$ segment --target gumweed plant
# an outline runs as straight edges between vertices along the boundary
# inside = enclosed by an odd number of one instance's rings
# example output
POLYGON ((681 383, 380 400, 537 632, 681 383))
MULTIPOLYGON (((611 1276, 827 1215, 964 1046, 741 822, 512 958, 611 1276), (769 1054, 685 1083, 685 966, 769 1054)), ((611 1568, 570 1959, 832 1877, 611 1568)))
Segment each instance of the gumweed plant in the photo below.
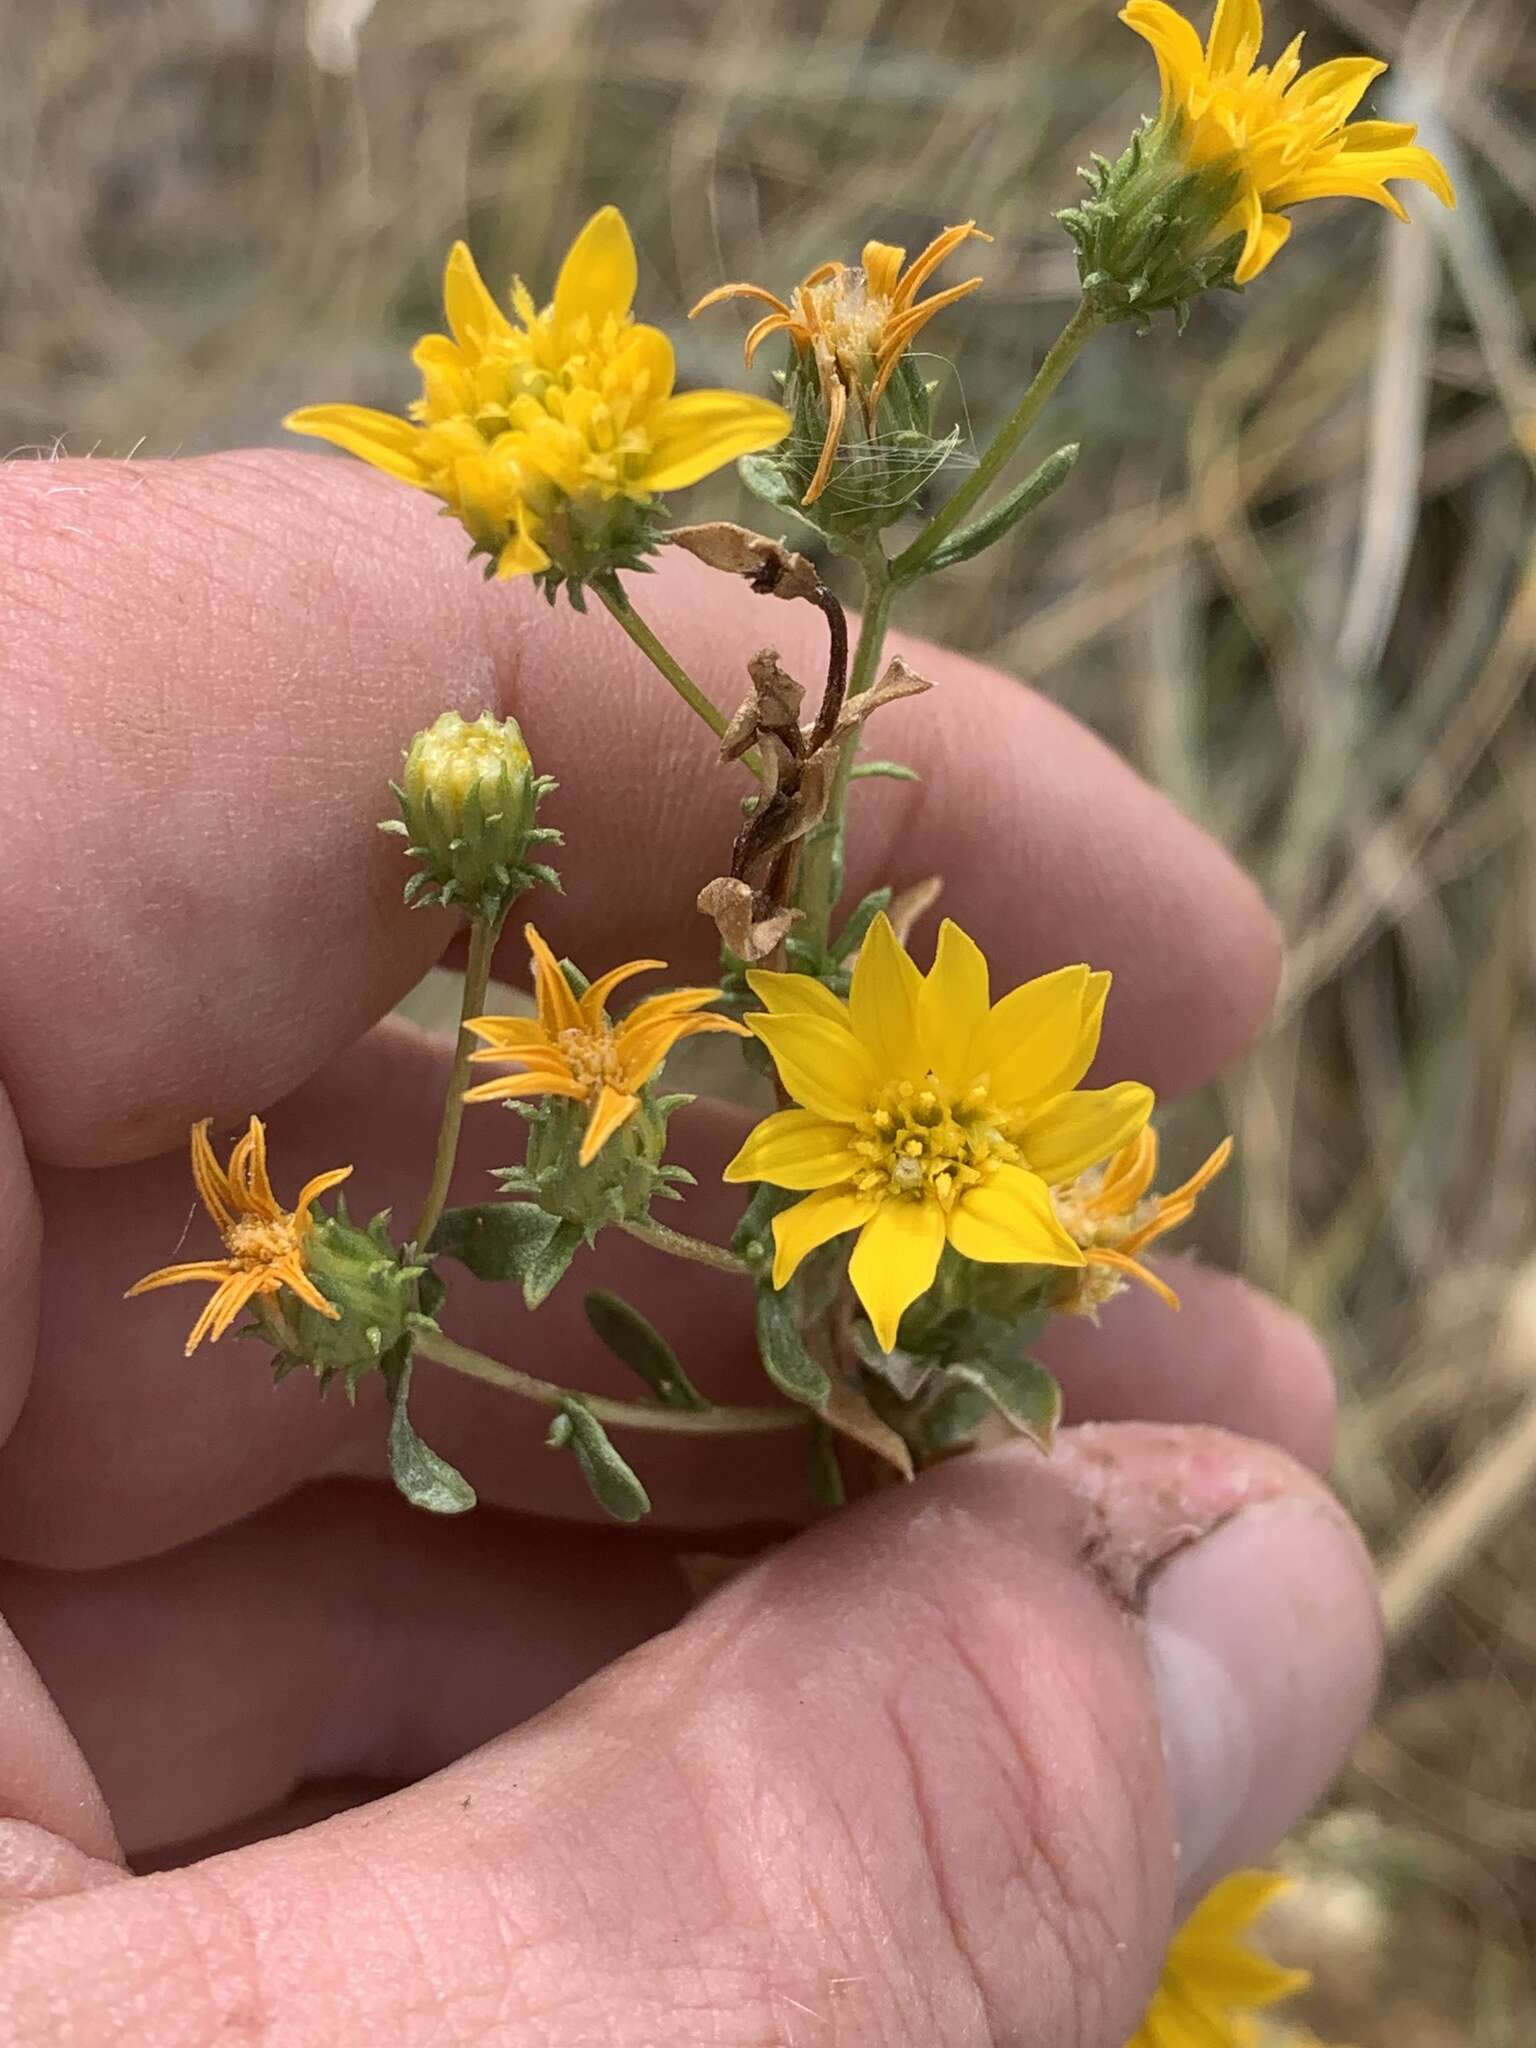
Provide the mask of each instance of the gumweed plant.
MULTIPOLYGON (((454 1513, 474 1505, 472 1484, 426 1446, 409 1421, 410 1375, 421 1365, 472 1375, 546 1411, 549 1445, 572 1456, 604 1508, 625 1521, 645 1514, 644 1434, 799 1435, 818 1500, 899 1480, 1009 1430, 1049 1451, 1063 1402, 1033 1348, 1053 1315, 1098 1316, 1131 1284, 1178 1305, 1144 1254, 1190 1217, 1229 1144, 1160 1193, 1153 1092, 1134 1074, 1092 1080, 1111 976, 1075 960, 1018 987, 997 984, 956 903, 930 947, 911 936, 933 890, 843 900, 844 850, 861 781, 912 770, 861 754, 868 721, 930 685, 884 645, 895 606, 915 585, 993 547, 1069 478, 1078 449, 1062 446, 1017 481, 1004 476, 1076 355, 1106 326, 1170 313, 1181 327, 1204 292, 1249 287, 1282 255, 1295 209, 1314 197, 1353 195, 1402 212, 1391 185, 1415 180, 1452 204, 1446 173, 1403 124, 1352 117, 1383 66, 1361 56, 1303 69, 1299 41, 1264 63, 1259 0, 1221 0, 1206 37, 1162 0, 1130 0, 1120 17, 1156 54, 1161 99, 1117 160, 1094 159, 1083 199, 1058 217, 1076 248, 1081 295, 1062 332, 956 487, 946 488, 961 447, 913 353, 913 341, 984 280, 953 277, 954 260, 991 240, 971 219, 945 229, 918 254, 868 239, 857 263, 832 256, 799 281, 723 282, 693 310, 710 319, 741 297, 758 313, 744 344, 748 375, 777 353, 770 390, 678 390, 672 340, 634 316, 641 278, 623 215, 606 205, 578 233, 545 301, 519 280, 503 300, 457 243, 442 282, 447 329, 415 347, 422 392, 403 417, 342 402, 304 408, 287 421, 439 501, 493 579, 533 578, 551 603, 602 604, 709 730, 699 740, 743 789, 740 830, 690 886, 720 939, 720 975, 711 986, 669 987, 664 962, 561 960, 522 911, 534 1004, 515 1016, 488 1011, 492 950, 528 894, 559 887, 551 795, 514 720, 447 712, 404 745, 395 802, 410 904, 449 906, 468 926, 462 1022, 420 1210, 404 1229, 386 1214, 352 1220, 346 1164, 276 1161, 254 1116, 222 1166, 206 1121, 191 1133, 192 1181, 222 1245, 146 1276, 131 1292, 191 1283, 209 1288, 187 1349, 240 1328, 266 1347, 276 1374, 381 1386, 394 1481, 421 1508, 454 1513), (653 1323, 611 1292, 586 1293, 593 1330, 637 1378, 633 1400, 596 1395, 457 1342, 447 1304, 455 1271, 514 1286, 535 1310, 610 1231, 731 1276, 753 1296, 764 1387, 754 1404, 716 1403, 653 1323), (770 647, 751 654, 740 708, 723 714, 647 622, 635 586, 665 549, 680 549, 767 600, 814 610, 825 653, 814 674, 791 674, 770 647), (679 1042, 705 1033, 734 1041, 766 1111, 724 1171, 743 1203, 729 1243, 686 1231, 689 1173, 669 1157, 670 1122, 693 1098, 666 1088, 666 1061, 679 1042), (772 530, 676 523, 671 496, 733 462, 772 530), (499 1119, 508 1157, 480 1202, 447 1205, 464 1116, 499 1119), (856 639, 840 591, 861 607, 856 639)), ((1175 1986, 1149 2014, 1138 2042, 1178 2048, 1250 2038, 1175 1986)), ((1215 1970, 1221 1996, 1280 1983, 1228 1960, 1215 1970)), ((1174 1962, 1205 1953, 1198 1915, 1174 1962)))

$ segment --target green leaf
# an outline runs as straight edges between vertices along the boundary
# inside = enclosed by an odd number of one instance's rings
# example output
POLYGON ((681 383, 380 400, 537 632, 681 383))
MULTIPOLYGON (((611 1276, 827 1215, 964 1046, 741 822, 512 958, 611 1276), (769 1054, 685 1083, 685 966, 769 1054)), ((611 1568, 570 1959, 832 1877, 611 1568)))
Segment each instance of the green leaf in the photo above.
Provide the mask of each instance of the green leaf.
MULTIPOLYGON (((391 1473, 398 1490, 414 1506, 436 1514, 459 1514, 475 1507, 477 1497, 470 1483, 421 1439, 409 1420, 408 1404, 411 1364, 408 1351, 401 1357, 395 1357, 386 1371, 393 1411, 387 1446, 391 1473)), ((391 1350, 399 1354, 400 1345, 391 1350)))
POLYGON ((494 1282, 525 1279, 530 1264, 542 1256, 559 1226, 559 1219, 526 1202, 490 1203, 445 1210, 425 1250, 431 1256, 453 1256, 478 1279, 494 1282))
POLYGON ((617 1295, 602 1289, 587 1292, 584 1303, 587 1318, 599 1340, 638 1376, 665 1406, 699 1412, 712 1405, 694 1388, 669 1344, 640 1312, 617 1295))
POLYGON ((747 490, 757 498, 789 513, 801 524, 824 538, 830 532, 801 501, 799 484, 782 470, 772 457, 759 455, 740 458, 737 464, 738 473, 747 490))
POLYGON ((526 1260, 522 1274, 525 1305, 531 1310, 539 1307, 563 1277, 584 1238, 582 1225, 568 1220, 560 1220, 543 1245, 526 1260))
POLYGON ((1007 532, 1063 485, 1080 454, 1080 444, 1072 443, 1060 448, 1033 473, 978 520, 954 533, 921 565, 920 574, 932 574, 972 558, 1002 539, 1007 532))
POLYGON ((949 1365, 945 1370, 946 1380, 977 1387, 1012 1426, 1048 1452, 1062 1416, 1061 1387, 1050 1373, 1026 1356, 1005 1357, 995 1354, 949 1365))
POLYGON ((546 1439, 551 1449, 572 1448, 594 1497, 609 1515, 622 1522, 635 1523, 650 1511, 650 1500, 640 1480, 612 1444, 604 1428, 584 1402, 574 1395, 566 1397, 546 1439))
POLYGON ((832 1392, 828 1375, 806 1349, 799 1335, 789 1297, 773 1288, 760 1286, 757 1294, 756 1329, 763 1367, 774 1384, 791 1399, 820 1411, 824 1409, 832 1392))
POLYGON ((851 779, 881 778, 916 784, 920 779, 918 772, 907 765, 893 760, 879 759, 857 761, 851 772, 851 779))
POLYGON ((875 918, 889 907, 894 898, 894 891, 888 887, 869 892, 854 909, 831 951, 831 958, 838 963, 843 962, 862 944, 875 918))

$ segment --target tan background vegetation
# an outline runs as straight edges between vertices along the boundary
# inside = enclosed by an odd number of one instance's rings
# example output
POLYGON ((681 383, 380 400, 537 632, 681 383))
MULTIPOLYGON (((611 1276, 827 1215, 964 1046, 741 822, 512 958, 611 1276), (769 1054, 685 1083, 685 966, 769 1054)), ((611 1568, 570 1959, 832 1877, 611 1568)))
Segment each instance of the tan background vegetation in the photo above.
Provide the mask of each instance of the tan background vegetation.
MULTIPOLYGON (((1118 333, 1096 347, 1056 409, 1056 437, 1087 444, 1077 479, 1010 549, 929 588, 920 624, 1041 684, 1110 736, 1257 871, 1286 927, 1290 958, 1274 1030, 1216 1097, 1180 1112, 1176 1158, 1232 1127, 1242 1163, 1206 1206, 1203 1241, 1322 1324, 1340 1368, 1346 1414, 1337 1481, 1384 1558, 1394 1634, 1387 1695, 1331 1815, 1291 1849, 1305 1882, 1282 1935, 1320 1974, 1313 2024, 1362 2048, 1529 2048, 1536 2035, 1536 1173, 1536 729, 1532 703, 1531 468, 1517 430, 1536 400, 1528 334, 1536 299, 1536 42, 1528 0, 1291 0, 1274 8, 1276 36, 1307 28, 1313 57, 1372 47, 1398 63, 1374 110, 1426 118, 1464 193, 1454 219, 1419 195, 1413 232, 1360 208, 1311 209, 1283 261, 1245 297, 1202 305, 1187 339, 1118 333)), ((17 456, 171 454, 273 439, 287 405, 332 394, 397 405, 411 390, 402 344, 436 320, 436 276, 448 239, 467 230, 488 275, 540 277, 591 205, 617 195, 643 245, 648 314, 679 332, 685 382, 732 378, 738 321, 676 326, 692 295, 728 274, 784 281, 871 233, 913 245, 971 213, 996 232, 984 291, 930 330, 943 402, 984 432, 1065 313, 1074 281, 1067 242, 1050 223, 1088 149, 1116 149, 1149 99, 1150 64, 1104 0, 432 0, 4 0, 0 18, 0 443, 17 456)))

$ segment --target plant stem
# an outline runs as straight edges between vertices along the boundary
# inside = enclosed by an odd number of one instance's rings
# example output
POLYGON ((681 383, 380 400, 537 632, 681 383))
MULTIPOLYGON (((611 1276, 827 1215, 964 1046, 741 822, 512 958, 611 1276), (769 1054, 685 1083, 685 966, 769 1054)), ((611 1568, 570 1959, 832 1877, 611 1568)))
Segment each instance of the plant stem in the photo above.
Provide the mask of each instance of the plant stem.
MULTIPOLYGON (((688 706, 707 724, 718 739, 726 732, 728 720, 709 699, 633 606, 616 575, 595 577, 589 587, 594 590, 619 625, 688 706)), ((752 773, 761 781, 764 775, 760 758, 755 749, 742 757, 752 773)))
POLYGON ((626 1219, 621 1222, 621 1228, 637 1239, 657 1249, 733 1275, 750 1275, 751 1270, 744 1261, 728 1249, 676 1230, 650 1217, 642 1219, 626 1219))
POLYGON ((944 540, 970 514, 1018 448, 1088 339, 1104 322, 1104 317, 1092 300, 1084 298, 1048 352, 1018 406, 998 432, 971 475, 891 565, 897 582, 905 582, 921 571, 944 540))
POLYGON ((501 924, 478 917, 471 920, 468 959, 464 977, 458 1036, 441 1119, 430 1186, 413 1237, 418 1247, 426 1245, 443 1211, 451 1184, 464 1108, 463 1093, 468 1078, 469 1058, 476 1041, 465 1025, 470 1018, 483 1014, 493 954, 501 924))
MULTIPOLYGON (((848 790, 860 740, 857 728, 844 743, 829 796, 825 818, 806 838, 798 897, 805 915, 801 933, 818 951, 824 951, 829 941, 832 911, 840 888, 848 790)), ((875 553, 863 563, 866 587, 857 647, 847 691, 849 701, 867 691, 876 681, 892 607, 899 587, 882 555, 875 553)))
POLYGON ((804 1428, 813 1418, 807 1411, 785 1406, 722 1406, 703 1410, 671 1409, 660 1405, 630 1402, 582 1393, 521 1372, 438 1332, 419 1329, 415 1343, 416 1353, 463 1374, 558 1411, 569 1397, 575 1396, 604 1424, 656 1433, 695 1435, 768 1434, 804 1428))

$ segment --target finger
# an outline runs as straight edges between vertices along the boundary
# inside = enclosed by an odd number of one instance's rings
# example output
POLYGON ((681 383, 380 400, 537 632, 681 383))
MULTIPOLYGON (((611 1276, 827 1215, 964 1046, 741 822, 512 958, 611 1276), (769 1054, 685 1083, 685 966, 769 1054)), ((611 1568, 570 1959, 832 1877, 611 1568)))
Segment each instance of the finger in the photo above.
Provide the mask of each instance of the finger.
POLYGON ((95 1775, 125 1851, 134 1858, 229 1827, 289 1799, 314 1780, 408 1781, 427 1774, 538 1711, 685 1612, 687 1589, 669 1541, 629 1531, 574 1531, 492 1512, 446 1521, 425 1517, 382 1489, 343 1482, 307 1490, 214 1536, 156 1559, 83 1575, 0 1566, 0 1605, 95 1775))
MULTIPOLYGON (((386 1413, 378 1385, 364 1385, 357 1404, 321 1400, 303 1375, 273 1390, 261 1347, 229 1338, 187 1360, 181 1352, 200 1299, 191 1286, 121 1303, 125 1285, 207 1240, 180 1151, 150 1164, 85 1174, 47 1172, 46 1308, 40 1366, 12 1442, 0 1451, 0 1552, 55 1567, 99 1565, 185 1542, 327 1471, 383 1476, 386 1413)), ((1332 1405, 1318 1348, 1294 1318, 1237 1282, 1197 1270, 1179 1277, 1186 1305, 1179 1316, 1140 1290, 1113 1301, 1099 1325, 1055 1326, 1049 1356, 1065 1379, 1069 1416, 1209 1421, 1272 1440, 1320 1464, 1332 1405)), ((441 1268, 452 1289, 443 1324, 464 1341, 572 1387, 630 1398, 644 1391, 593 1338, 581 1304, 588 1287, 613 1287, 654 1321, 711 1399, 754 1403, 773 1398, 757 1359, 750 1291, 741 1281, 673 1261, 611 1230, 531 1318, 511 1288, 482 1286, 446 1259, 441 1268)), ((408 1229, 443 1087, 443 1048, 406 1026, 381 1028, 272 1116, 272 1158, 282 1194, 328 1165, 353 1163, 356 1213, 392 1206, 408 1229)), ((544 1412, 424 1362, 412 1390, 421 1432, 493 1503, 558 1516, 597 1514, 573 1461, 546 1450, 544 1412)), ((660 1522, 700 1529, 754 1519, 802 1519, 812 1505, 800 1438, 685 1439, 617 1435, 641 1474, 660 1522)), ((700 1102, 674 1120, 679 1155, 700 1177, 674 1214, 690 1231, 725 1242, 740 1210, 718 1175, 742 1136, 742 1116, 700 1102)), ((467 1115, 456 1199, 472 1202, 493 1190, 487 1171, 516 1153, 522 1126, 489 1105, 467 1115)))
MULTIPOLYGON (((713 963, 713 933, 691 906, 700 883, 721 870, 739 816, 740 778, 712 761, 712 744, 606 616, 550 610, 528 586, 487 586, 464 565, 461 535, 417 495, 338 460, 251 453, 171 463, 12 465, 0 475, 0 514, 15 545, 0 601, 5 709, 19 735, 0 749, 0 806, 28 855, 0 872, 0 946, 32 963, 0 989, 0 1061, 34 1157, 90 1165, 147 1156, 174 1143, 194 1116, 237 1117, 284 1094, 389 1007, 447 942, 450 921, 401 910, 399 848, 373 831, 406 738, 448 704, 516 710, 542 768, 559 777, 569 903, 546 911, 554 937, 596 964, 653 950, 689 974, 713 963), (37 918, 37 874, 86 876, 37 918)), ((853 865, 856 884, 943 872, 952 908, 992 952, 1000 979, 1087 956, 1120 975, 1105 1056, 1170 1089, 1208 1073, 1258 1026, 1277 972, 1274 934, 1251 886, 1218 849, 1083 729, 1006 678, 914 643, 906 651, 942 684, 929 700, 885 712, 882 748, 906 749, 924 781, 862 790, 853 865)), ((668 561, 644 591, 657 627, 722 703, 739 696, 744 656, 771 634, 792 666, 814 679, 824 658, 824 629, 810 607, 764 602, 697 565, 668 561)))
POLYGON ((1037 2048, 1104 2048, 1129 2036, 1150 1993, 1180 1895, 1304 1811, 1338 1766, 1368 1703, 1375 1663, 1374 1599, 1360 1546, 1318 1487, 1285 1461, 1206 1432, 1087 1431, 1056 1470, 1017 1452, 959 1461, 801 1537, 547 1715, 408 1793, 212 1863, 27 1909, 0 1997, 0 2026, 32 2039, 39 2020, 104 2047, 218 2039, 233 2014, 258 2014, 268 2039, 585 2043, 725 2039, 964 2048, 979 2040, 1027 2039, 1037 2048), (1203 1771, 1186 1770, 1190 1715, 1198 1715, 1203 1771))
POLYGON ((42 1213, 6 1090, 0 1085, 0 1444, 4 1443, 24 1400, 32 1369, 38 1334, 42 1213))

